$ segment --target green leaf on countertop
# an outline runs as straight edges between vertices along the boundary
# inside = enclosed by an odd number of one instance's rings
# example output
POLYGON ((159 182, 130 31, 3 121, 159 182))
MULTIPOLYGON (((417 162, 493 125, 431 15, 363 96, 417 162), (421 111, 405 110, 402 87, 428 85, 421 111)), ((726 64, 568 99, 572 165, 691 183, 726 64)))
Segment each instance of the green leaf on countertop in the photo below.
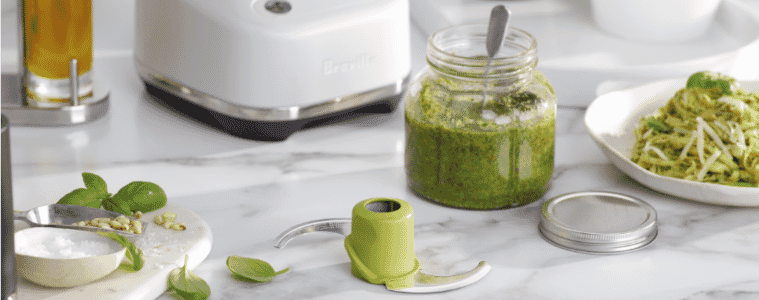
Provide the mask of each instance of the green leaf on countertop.
POLYGON ((102 205, 104 209, 110 211, 122 214, 127 216, 131 216, 133 215, 132 211, 127 203, 123 202, 115 202, 113 199, 109 198, 102 201, 102 205))
POLYGON ((289 268, 276 272, 270 264, 264 261, 252 258, 248 258, 234 255, 227 258, 227 267, 236 277, 245 279, 256 282, 267 282, 272 280, 276 276, 289 271, 289 268))
POLYGON ((101 206, 101 198, 98 196, 100 195, 98 191, 84 188, 78 188, 67 194, 62 197, 57 203, 62 204, 74 205, 85 206, 99 209, 101 206))
POLYGON ((113 197, 114 203, 123 203, 134 211, 150 212, 161 208, 165 206, 167 202, 167 197, 163 189, 155 183, 139 181, 133 181, 120 189, 113 197))
POLYGON ((97 234, 108 237, 125 247, 127 249, 125 257, 132 263, 132 271, 139 271, 144 265, 144 256, 142 251, 126 238, 114 232, 108 232, 98 231, 97 234))
POLYGON ((187 269, 188 256, 186 253, 183 268, 178 268, 171 271, 168 278, 169 291, 174 293, 174 295, 186 300, 202 300, 206 299, 210 296, 211 292, 210 288, 204 280, 187 269))
POLYGON ((106 181, 101 177, 93 173, 83 172, 82 176, 86 188, 78 188, 61 198, 57 203, 64 204, 85 206, 95 208, 101 208, 129 216, 133 216, 133 211, 150 212, 161 208, 165 206, 167 202, 166 194, 160 186, 150 182, 134 181, 121 188, 115 195, 108 193, 106 181))
POLYGON ((98 193, 98 197, 102 199, 108 198, 109 194, 107 190, 107 185, 103 178, 93 173, 83 172, 82 175, 85 186, 87 189, 97 191, 98 193))

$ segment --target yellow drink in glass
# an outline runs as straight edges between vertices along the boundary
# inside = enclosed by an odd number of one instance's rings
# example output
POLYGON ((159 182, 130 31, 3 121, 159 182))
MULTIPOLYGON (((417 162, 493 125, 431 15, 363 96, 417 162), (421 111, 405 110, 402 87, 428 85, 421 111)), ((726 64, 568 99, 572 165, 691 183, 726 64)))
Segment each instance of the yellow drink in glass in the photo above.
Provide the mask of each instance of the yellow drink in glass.
POLYGON ((93 57, 92 28, 92 0, 21 0, 21 10, 23 31, 24 79, 28 104, 33 106, 50 107, 68 105, 71 99, 69 68, 70 61, 76 58, 78 66, 78 93, 80 98, 85 97, 92 94, 92 82, 91 73, 93 57))

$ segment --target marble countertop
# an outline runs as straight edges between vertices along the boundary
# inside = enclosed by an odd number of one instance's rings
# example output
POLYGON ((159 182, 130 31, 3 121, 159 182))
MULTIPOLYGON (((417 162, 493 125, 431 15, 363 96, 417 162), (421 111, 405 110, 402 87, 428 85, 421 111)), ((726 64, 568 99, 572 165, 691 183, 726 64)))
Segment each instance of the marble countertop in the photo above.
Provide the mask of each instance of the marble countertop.
MULTIPOLYGON (((402 108, 390 114, 364 117, 346 122, 297 132, 284 142, 260 142, 235 138, 183 117, 149 100, 135 71, 130 51, 105 51, 96 56, 94 71, 111 92, 111 106, 106 117, 88 124, 69 127, 11 127, 12 168, 15 209, 23 210, 57 201, 61 195, 82 186, 80 172, 92 172, 101 175, 111 187, 119 187, 136 180, 149 181, 162 185, 171 202, 196 212, 212 227, 213 245, 208 258, 193 271, 211 286, 211 299, 408 299, 411 295, 392 292, 352 277, 342 238, 336 235, 316 234, 302 236, 281 249, 273 248, 273 238, 290 226, 310 220, 350 216, 352 207, 361 200, 376 197, 392 197, 407 200, 415 210, 415 251, 426 273, 447 276, 472 269, 483 259, 494 267, 486 277, 471 286, 444 293, 412 296, 421 299, 755 299, 759 298, 759 208, 735 208, 708 205, 668 196, 644 187, 616 169, 591 140, 583 125, 584 107, 560 107, 557 116, 555 169, 548 192, 537 202, 513 209, 490 211, 473 211, 448 208, 424 200, 413 194, 406 186, 403 161, 404 133, 402 108), (542 239, 537 231, 541 201, 561 194, 589 190, 613 191, 633 196, 650 203, 658 212, 660 234, 650 247, 628 254, 605 256, 581 254, 557 248, 542 239), (234 254, 268 261, 277 270, 290 267, 290 271, 267 283, 255 284, 234 279, 226 268, 225 259, 234 254)), ((425 38, 416 30, 412 34, 413 72, 424 66, 425 38)), ((166 293, 157 299, 174 299, 166 293)))

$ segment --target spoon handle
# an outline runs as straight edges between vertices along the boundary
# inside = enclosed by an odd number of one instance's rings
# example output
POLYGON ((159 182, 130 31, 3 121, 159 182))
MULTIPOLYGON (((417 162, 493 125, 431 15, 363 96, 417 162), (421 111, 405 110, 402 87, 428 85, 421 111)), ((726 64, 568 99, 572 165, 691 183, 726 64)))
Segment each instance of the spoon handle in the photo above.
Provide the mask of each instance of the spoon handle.
POLYGON ((486 41, 486 45, 489 58, 493 58, 500 48, 507 28, 510 17, 510 11, 506 9, 503 5, 498 5, 493 8, 490 15, 488 31, 486 41))
POLYGON ((18 211, 14 210, 13 213, 13 218, 14 220, 18 220, 26 222, 26 223, 34 225, 33 221, 32 223, 27 217, 26 218, 27 212, 22 211, 18 211))

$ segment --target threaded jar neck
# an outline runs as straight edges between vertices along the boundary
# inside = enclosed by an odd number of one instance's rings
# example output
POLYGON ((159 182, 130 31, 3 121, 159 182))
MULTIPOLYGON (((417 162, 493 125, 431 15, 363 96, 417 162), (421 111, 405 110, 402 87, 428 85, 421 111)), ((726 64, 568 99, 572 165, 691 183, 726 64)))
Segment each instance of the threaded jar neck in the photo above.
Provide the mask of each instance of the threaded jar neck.
POLYGON ((489 71, 486 73, 488 62, 486 46, 487 24, 468 24, 450 27, 437 32, 428 39, 427 54, 427 60, 431 70, 438 74, 465 81, 481 81, 486 79, 492 83, 513 84, 529 81, 537 64, 537 43, 533 36, 523 30, 515 28, 509 28, 499 52, 490 61, 489 71))

